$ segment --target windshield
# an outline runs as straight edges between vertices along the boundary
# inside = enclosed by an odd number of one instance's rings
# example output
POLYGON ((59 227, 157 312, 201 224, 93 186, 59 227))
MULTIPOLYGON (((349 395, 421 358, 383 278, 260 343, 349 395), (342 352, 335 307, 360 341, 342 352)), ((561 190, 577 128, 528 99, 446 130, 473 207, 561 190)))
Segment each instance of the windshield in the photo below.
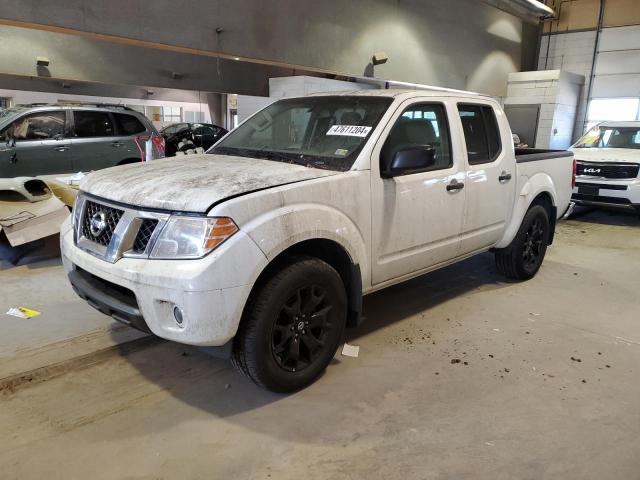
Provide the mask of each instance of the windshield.
POLYGON ((0 109, 0 121, 13 117, 17 115, 26 110, 25 108, 19 107, 14 107, 12 108, 4 109, 0 109))
POLYGON ((592 129, 575 144, 573 148, 613 148, 636 149, 640 149, 640 127, 615 127, 597 126, 592 129))
POLYGON ((183 123, 178 123, 167 126, 160 130, 160 133, 166 135, 170 135, 175 134, 178 130, 183 130, 189 127, 189 124, 183 123))
POLYGON ((343 171, 350 169, 372 132, 393 99, 381 97, 340 96, 325 96, 281 100, 267 107, 252 117, 230 133, 207 153, 231 155, 260 158, 282 162, 295 163, 311 167, 343 171))

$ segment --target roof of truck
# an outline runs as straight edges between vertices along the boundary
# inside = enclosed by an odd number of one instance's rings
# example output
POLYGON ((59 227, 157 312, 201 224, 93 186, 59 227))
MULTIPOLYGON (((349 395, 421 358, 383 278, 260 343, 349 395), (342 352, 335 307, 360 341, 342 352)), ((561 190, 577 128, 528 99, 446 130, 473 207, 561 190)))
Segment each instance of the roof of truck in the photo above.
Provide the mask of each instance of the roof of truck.
POLYGON ((430 88, 410 89, 364 89, 347 91, 325 92, 314 93, 309 96, 376 96, 398 98, 403 97, 407 98, 416 97, 432 97, 452 96, 466 98, 481 98, 493 100, 496 99, 488 95, 473 92, 451 89, 436 87, 428 87, 430 88))
POLYGON ((599 127, 637 127, 635 128, 640 127, 640 121, 608 121, 598 124, 599 127))

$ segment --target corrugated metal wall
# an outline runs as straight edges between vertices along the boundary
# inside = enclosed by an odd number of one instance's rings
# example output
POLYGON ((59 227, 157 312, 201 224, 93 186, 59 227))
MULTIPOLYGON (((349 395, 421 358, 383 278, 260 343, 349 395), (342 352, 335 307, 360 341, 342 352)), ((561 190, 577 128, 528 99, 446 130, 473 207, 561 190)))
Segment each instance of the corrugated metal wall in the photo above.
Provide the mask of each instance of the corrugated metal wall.
POLYGON ((640 25, 634 26, 605 28, 601 33, 595 67, 592 91, 592 98, 640 97, 640 25))
POLYGON ((546 3, 554 8, 559 13, 558 18, 545 22, 543 37, 541 41, 538 69, 560 69, 585 76, 586 81, 578 111, 574 135, 576 139, 584 130, 588 122, 586 118, 588 106, 591 99, 604 98, 640 98, 640 0, 604 0, 603 17, 600 23, 601 0, 547 0, 546 3))

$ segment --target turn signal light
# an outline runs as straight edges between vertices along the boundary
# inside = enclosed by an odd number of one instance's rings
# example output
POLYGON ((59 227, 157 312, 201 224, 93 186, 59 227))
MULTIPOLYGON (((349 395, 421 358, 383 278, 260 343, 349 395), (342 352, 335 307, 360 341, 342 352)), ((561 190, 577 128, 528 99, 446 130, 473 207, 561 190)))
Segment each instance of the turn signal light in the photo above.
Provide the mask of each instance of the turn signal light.
POLYGON ((234 222, 229 218, 221 217, 223 218, 217 218, 209 227, 205 243, 205 249, 211 250, 219 245, 232 235, 238 231, 238 228, 234 222))

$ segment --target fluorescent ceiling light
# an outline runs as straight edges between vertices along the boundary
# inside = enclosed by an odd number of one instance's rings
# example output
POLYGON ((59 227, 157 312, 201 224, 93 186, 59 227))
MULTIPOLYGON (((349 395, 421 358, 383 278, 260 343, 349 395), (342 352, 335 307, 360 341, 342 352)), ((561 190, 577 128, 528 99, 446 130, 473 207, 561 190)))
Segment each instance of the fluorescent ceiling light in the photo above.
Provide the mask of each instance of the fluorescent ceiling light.
POLYGON ((537 0, 526 0, 526 2, 535 8, 542 11, 551 16, 555 16, 555 12, 552 8, 541 2, 537 0))

